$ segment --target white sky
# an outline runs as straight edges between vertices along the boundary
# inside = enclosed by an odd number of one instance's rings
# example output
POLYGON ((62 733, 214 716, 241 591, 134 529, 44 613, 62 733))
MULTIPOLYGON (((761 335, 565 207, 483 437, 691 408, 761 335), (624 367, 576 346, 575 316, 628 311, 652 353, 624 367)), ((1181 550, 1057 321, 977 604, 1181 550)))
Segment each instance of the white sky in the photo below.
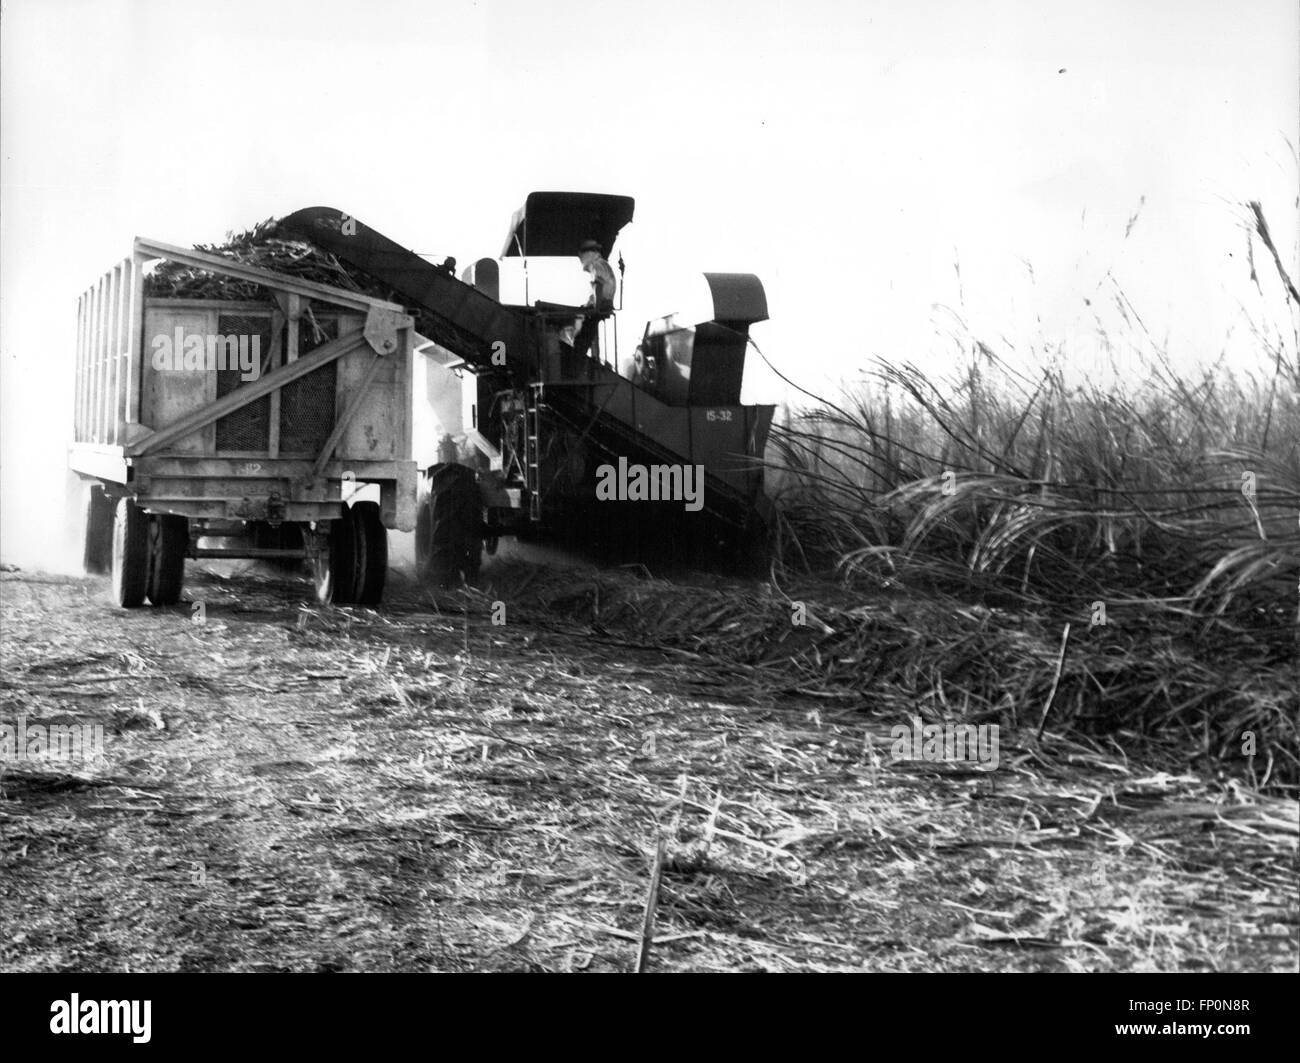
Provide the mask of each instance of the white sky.
MULTIPOLYGON (((1259 316, 1282 304, 1251 293, 1233 203, 1261 198, 1285 253, 1295 255, 1300 114, 1300 10, 1294 0, 978 0, 911 0, 617 4, 375 0, 218 2, 19 0, 3 4, 0 31, 0 549, 7 560, 40 559, 43 499, 61 521, 76 296, 143 234, 189 246, 306 205, 336 205, 413 249, 468 260, 498 253, 511 212, 533 188, 633 194, 638 212, 621 245, 628 265, 625 328, 677 308, 684 277, 701 270, 755 271, 766 283, 772 320, 754 331, 769 358, 794 379, 820 389, 828 377, 851 376, 876 353, 940 368, 955 357, 938 304, 958 307, 979 335, 1028 347, 1060 342, 1080 360, 1095 346, 1095 321, 1082 300, 1111 268, 1153 332, 1186 362, 1216 356, 1233 327, 1240 353, 1249 349, 1239 304, 1259 316), (1129 239, 1124 226, 1146 198, 1129 239)), ((784 389, 756 370, 747 399, 777 401, 784 389)))

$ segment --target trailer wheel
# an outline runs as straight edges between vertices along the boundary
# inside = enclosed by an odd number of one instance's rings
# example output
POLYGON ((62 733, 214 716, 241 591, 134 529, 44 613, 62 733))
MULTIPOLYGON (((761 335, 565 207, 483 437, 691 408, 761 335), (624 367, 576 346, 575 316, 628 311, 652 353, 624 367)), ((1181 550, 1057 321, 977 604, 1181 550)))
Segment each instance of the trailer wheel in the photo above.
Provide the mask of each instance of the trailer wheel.
POLYGON ((148 528, 148 562, 147 597, 154 606, 171 606, 179 601, 183 585, 184 562, 189 540, 188 518, 170 514, 150 516, 148 528))
POLYGON ((354 565, 355 573, 354 596, 356 602, 365 605, 378 604, 382 599, 388 564, 388 543, 387 530, 381 521, 379 504, 372 502, 361 502, 351 507, 350 512, 354 542, 354 565))
POLYGON ((313 558, 312 567, 317 600, 321 604, 347 604, 353 602, 356 584, 356 549, 353 520, 349 512, 345 512, 343 518, 329 522, 328 539, 328 557, 323 559, 318 556, 313 558))
POLYGON ((143 603, 148 586, 149 566, 149 517, 127 496, 117 501, 114 517, 111 562, 113 600, 121 608, 135 608, 143 603))
POLYGON ((482 542, 479 533, 481 502, 474 471, 466 466, 448 463, 433 466, 429 476, 429 492, 420 507, 417 517, 416 542, 416 560, 421 581, 432 587, 446 587, 477 578, 481 564, 482 542))
POLYGON ((109 572, 112 566, 114 517, 114 503, 100 484, 92 484, 87 505, 83 563, 86 574, 103 574, 109 572))

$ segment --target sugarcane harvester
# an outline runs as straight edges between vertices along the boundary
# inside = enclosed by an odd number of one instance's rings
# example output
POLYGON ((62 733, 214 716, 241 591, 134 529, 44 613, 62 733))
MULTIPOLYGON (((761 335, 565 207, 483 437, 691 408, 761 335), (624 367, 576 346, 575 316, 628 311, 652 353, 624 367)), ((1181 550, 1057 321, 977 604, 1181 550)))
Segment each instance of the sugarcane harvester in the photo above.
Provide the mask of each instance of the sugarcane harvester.
POLYGON ((763 493, 762 457, 774 407, 739 403, 749 326, 768 316, 761 282, 749 274, 704 274, 713 314, 700 322, 672 314, 646 324, 620 372, 616 312, 600 323, 605 340, 584 357, 571 346, 579 306, 537 298, 546 259, 572 259, 585 239, 609 249, 634 212, 631 198, 581 193, 533 193, 515 215, 503 254, 471 263, 459 277, 332 208, 308 208, 278 221, 277 235, 309 244, 337 258, 370 294, 297 280, 218 256, 137 240, 132 258, 82 298, 74 471, 94 481, 87 515, 87 568, 110 568, 120 605, 177 601, 184 557, 238 556, 309 561, 320 601, 374 603, 382 596, 389 529, 412 531, 421 578, 440 587, 471 579, 502 536, 560 536, 575 544, 617 539, 624 554, 702 545, 732 555, 763 555, 770 505, 763 493), (257 284, 262 303, 144 298, 138 273, 148 257, 164 257, 257 284), (258 330, 262 360, 257 374, 235 367, 194 374, 167 367, 143 346, 169 333, 199 360, 195 334, 235 352, 238 331, 258 330))

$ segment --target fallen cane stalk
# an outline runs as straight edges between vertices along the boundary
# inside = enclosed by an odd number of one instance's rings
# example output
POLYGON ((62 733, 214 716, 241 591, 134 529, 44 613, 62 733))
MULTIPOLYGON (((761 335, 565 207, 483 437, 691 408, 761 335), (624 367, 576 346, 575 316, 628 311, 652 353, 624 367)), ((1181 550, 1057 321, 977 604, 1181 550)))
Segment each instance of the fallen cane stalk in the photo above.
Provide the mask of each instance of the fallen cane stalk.
POLYGON ((645 909, 638 957, 635 972, 644 973, 647 964, 652 943, 654 922, 666 849, 666 839, 660 833, 645 909))

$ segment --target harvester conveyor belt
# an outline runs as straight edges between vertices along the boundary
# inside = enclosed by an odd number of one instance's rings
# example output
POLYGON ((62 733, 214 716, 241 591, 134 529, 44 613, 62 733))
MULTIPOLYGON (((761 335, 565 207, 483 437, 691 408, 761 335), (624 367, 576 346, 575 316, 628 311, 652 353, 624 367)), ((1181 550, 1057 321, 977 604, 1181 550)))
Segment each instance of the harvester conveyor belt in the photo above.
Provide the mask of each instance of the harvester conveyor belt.
POLYGON ((495 343, 505 343, 513 366, 526 375, 535 372, 533 353, 527 341, 528 323, 525 317, 341 211, 323 206, 299 210, 278 222, 280 231, 313 244, 373 279, 385 285, 426 312, 436 326, 428 337, 464 360, 471 370, 490 368, 495 343))

